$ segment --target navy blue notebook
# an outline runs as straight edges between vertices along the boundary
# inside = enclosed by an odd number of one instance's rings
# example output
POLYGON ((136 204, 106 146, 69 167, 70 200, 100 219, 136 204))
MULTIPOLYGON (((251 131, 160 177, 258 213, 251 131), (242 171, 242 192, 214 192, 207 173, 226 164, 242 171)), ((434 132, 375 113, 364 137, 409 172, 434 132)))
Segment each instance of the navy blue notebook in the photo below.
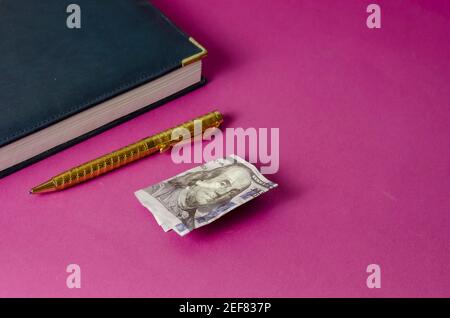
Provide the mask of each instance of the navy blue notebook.
POLYGON ((76 0, 76 7, 70 6, 74 1, 56 0, 1 0, 0 8, 0 177, 4 176, 152 108, 203 84, 204 80, 201 75, 201 58, 206 55, 206 50, 194 40, 181 31, 146 0, 76 0))

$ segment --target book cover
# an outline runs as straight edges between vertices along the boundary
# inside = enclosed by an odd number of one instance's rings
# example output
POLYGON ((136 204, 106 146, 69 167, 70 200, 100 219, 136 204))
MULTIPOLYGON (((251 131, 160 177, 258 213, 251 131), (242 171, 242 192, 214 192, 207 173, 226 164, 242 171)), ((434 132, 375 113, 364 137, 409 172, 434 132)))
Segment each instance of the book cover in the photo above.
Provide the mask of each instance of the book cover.
MULTIPOLYGON (((58 0, 35 1, 31 0, 7 0, 0 3, 0 149, 25 137, 130 90, 157 79, 194 61, 206 53, 204 49, 180 30, 157 9, 147 1, 135 0, 117 0, 101 1, 79 0, 77 4, 80 10, 79 27, 72 28, 69 24, 70 12, 68 8, 72 1, 58 0)), ((121 122, 202 84, 203 80, 170 96, 86 133, 16 164, 0 172, 1 177, 121 122)))

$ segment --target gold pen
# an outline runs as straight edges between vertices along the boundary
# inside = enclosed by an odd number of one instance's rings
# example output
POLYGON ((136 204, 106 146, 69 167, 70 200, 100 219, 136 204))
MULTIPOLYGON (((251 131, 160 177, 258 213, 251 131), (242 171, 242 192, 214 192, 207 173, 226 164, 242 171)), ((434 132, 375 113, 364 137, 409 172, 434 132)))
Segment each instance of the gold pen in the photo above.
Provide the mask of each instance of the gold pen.
POLYGON ((30 193, 34 194, 50 192, 64 189, 101 175, 154 153, 159 151, 162 152, 168 149, 183 138, 183 134, 178 134, 179 138, 172 138, 173 131, 177 129, 187 129, 192 137, 203 133, 207 128, 219 127, 223 120, 221 113, 217 111, 214 111, 182 124, 141 140, 118 150, 102 156, 66 171, 31 189, 30 193), (195 129, 201 122, 201 132, 195 129))

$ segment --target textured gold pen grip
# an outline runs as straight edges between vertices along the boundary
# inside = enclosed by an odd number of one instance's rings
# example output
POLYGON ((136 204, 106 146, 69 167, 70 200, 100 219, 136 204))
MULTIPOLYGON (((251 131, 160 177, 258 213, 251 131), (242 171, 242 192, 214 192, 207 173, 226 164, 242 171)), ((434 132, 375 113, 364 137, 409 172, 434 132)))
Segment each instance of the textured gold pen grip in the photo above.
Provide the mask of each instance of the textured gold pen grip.
POLYGON ((98 176, 132 162, 150 154, 151 153, 145 143, 140 142, 126 147, 74 168, 53 178, 54 184, 59 189, 63 189, 98 176))
POLYGON ((98 176, 137 160, 156 152, 166 150, 182 139, 181 134, 177 139, 172 139, 172 134, 175 129, 183 128, 189 131, 191 136, 199 132, 195 130, 195 125, 201 123, 201 133, 203 133, 206 129, 219 126, 223 120, 222 116, 219 112, 215 111, 182 124, 176 127, 168 129, 162 132, 110 153, 81 165, 54 177, 52 180, 55 188, 61 190, 98 176))

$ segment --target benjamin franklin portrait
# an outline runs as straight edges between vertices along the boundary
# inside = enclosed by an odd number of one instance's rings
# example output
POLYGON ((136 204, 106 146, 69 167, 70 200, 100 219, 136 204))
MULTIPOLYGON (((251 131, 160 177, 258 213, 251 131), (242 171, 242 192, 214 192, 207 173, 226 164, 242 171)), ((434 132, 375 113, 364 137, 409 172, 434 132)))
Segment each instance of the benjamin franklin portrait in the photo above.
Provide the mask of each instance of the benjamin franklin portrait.
POLYGON ((200 171, 189 173, 159 184, 145 190, 159 201, 173 214, 182 221, 185 226, 191 230, 195 227, 195 217, 201 216, 215 208, 226 204, 236 196, 245 190, 251 185, 253 172, 249 168, 242 164, 236 162, 231 164, 213 169, 200 171))

